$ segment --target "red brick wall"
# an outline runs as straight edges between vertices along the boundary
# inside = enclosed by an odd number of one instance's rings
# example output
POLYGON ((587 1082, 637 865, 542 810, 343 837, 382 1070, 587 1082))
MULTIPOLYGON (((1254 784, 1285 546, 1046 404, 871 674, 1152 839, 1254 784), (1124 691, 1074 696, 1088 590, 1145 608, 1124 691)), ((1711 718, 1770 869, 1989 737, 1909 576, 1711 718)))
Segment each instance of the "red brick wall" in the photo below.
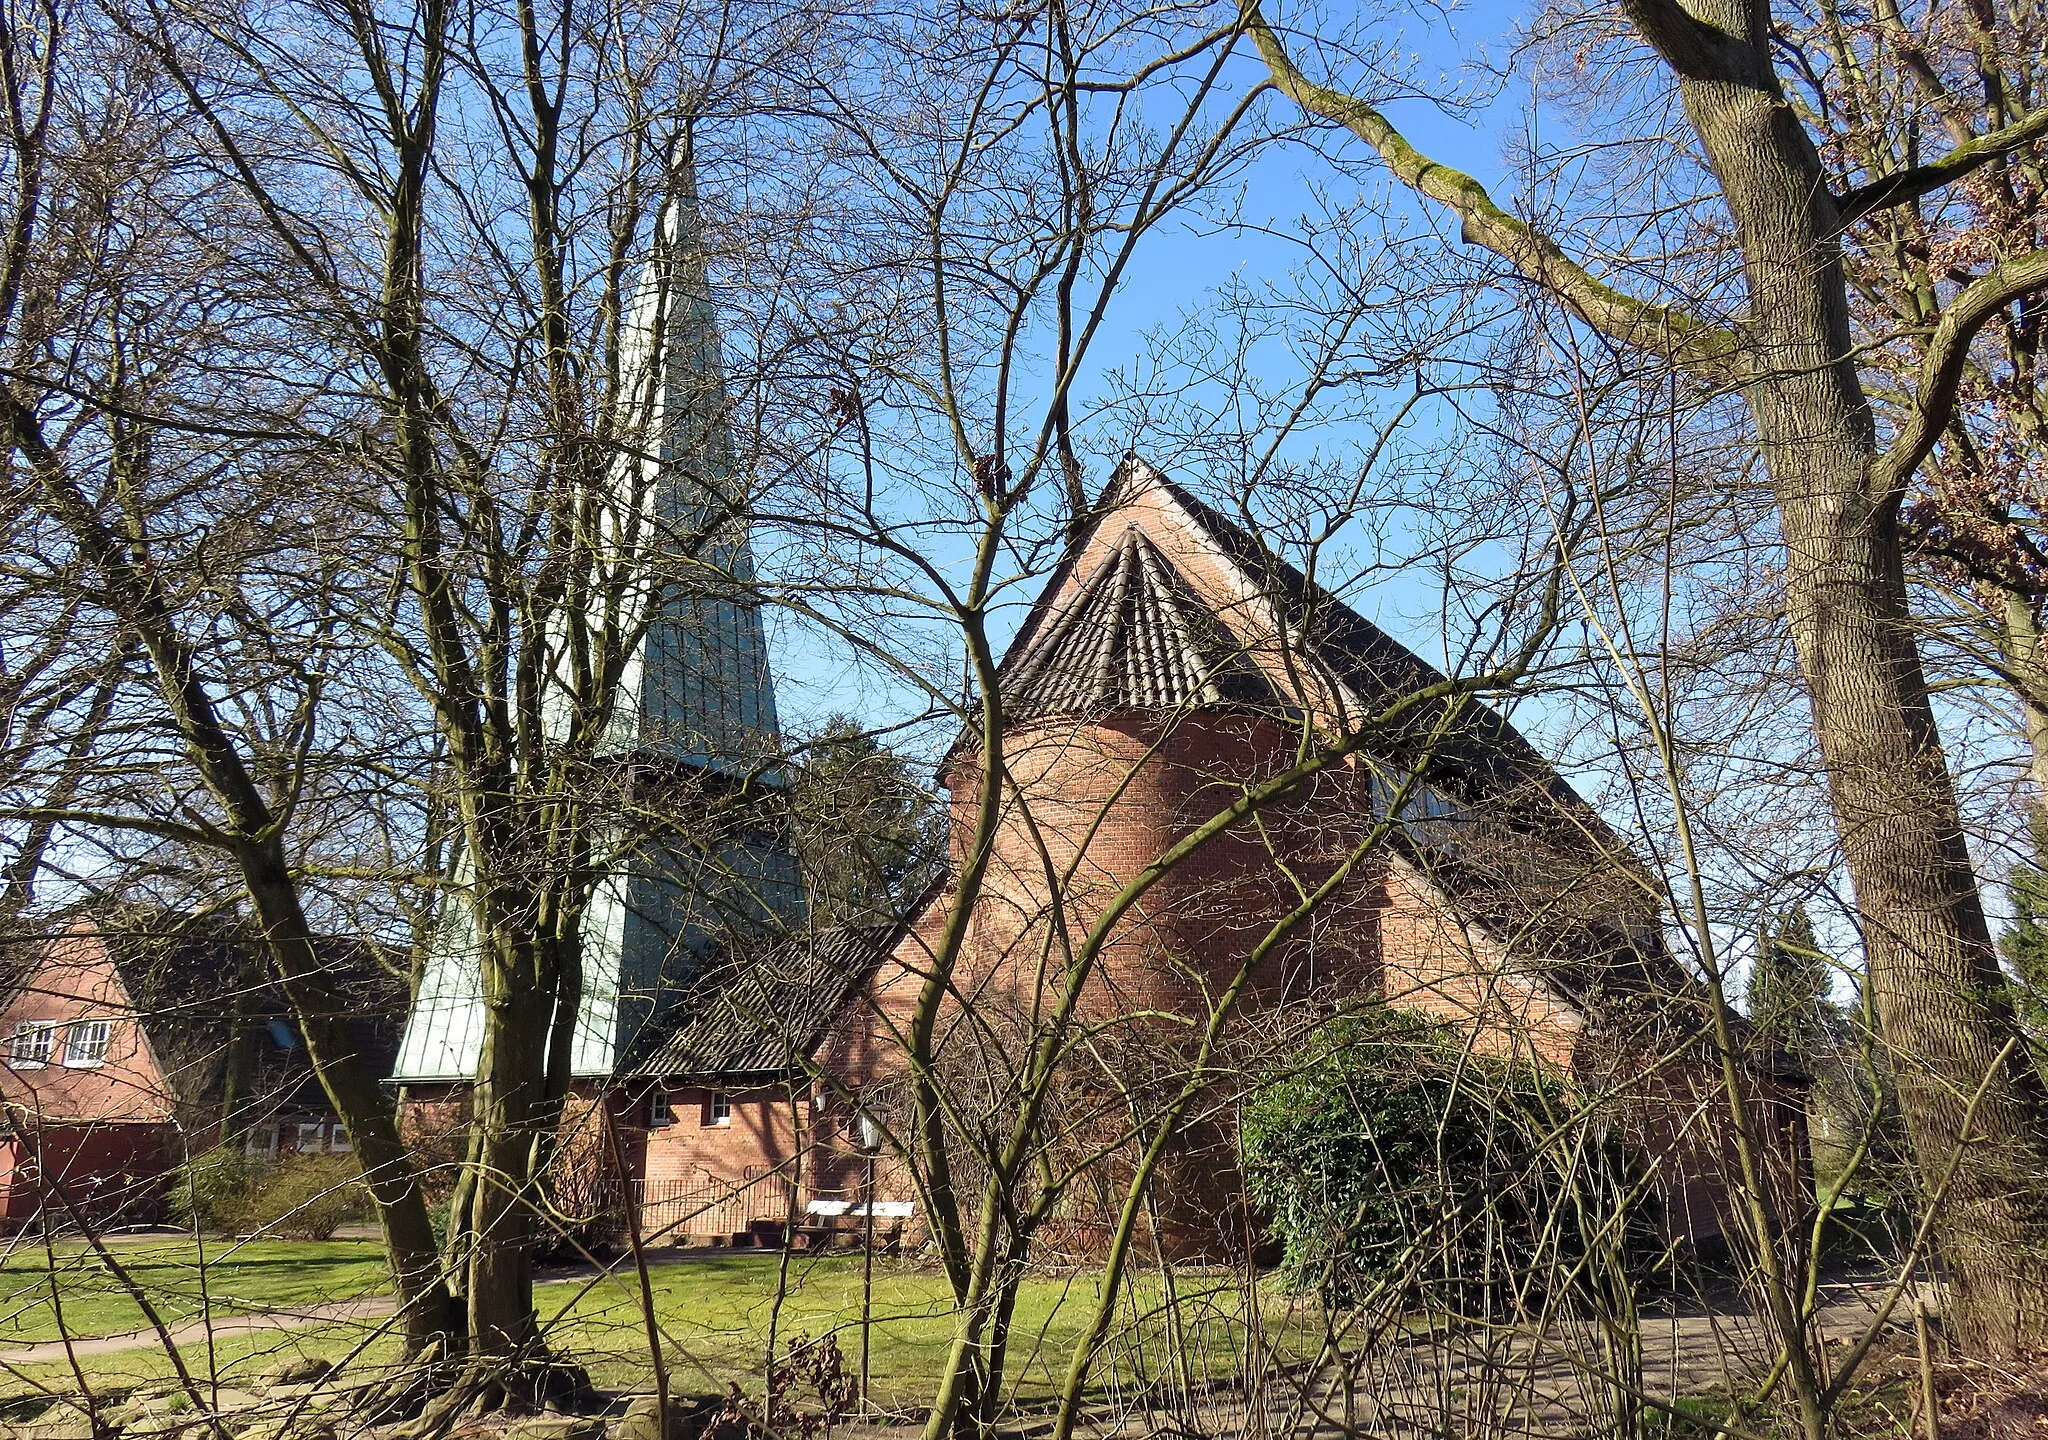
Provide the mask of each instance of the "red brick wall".
MULTIPOLYGON (((787 1170, 796 1154, 798 1127, 792 1111, 789 1087, 780 1085, 725 1090, 728 1119, 715 1123, 713 1101, 718 1092, 700 1088, 664 1089, 673 1122, 647 1132, 643 1175, 651 1186, 691 1187, 713 1180, 754 1180, 776 1169, 787 1170)), ((808 1111, 810 1101, 805 1089, 798 1090, 797 1111, 808 1111)))
POLYGON ((162 1123, 172 1119, 175 1101, 99 936, 76 929, 53 939, 28 983, 0 1010, 0 1098, 12 1112, 46 1121, 96 1120, 123 1123, 162 1123), (105 1062, 86 1069, 64 1064, 71 1023, 104 1018, 111 1026, 105 1062), (20 1023, 56 1025, 50 1064, 36 1069, 8 1063, 5 1048, 20 1023))
POLYGON ((1517 969, 1501 946, 1458 914, 1414 866, 1395 858, 1384 870, 1385 905, 1380 918, 1385 998, 1392 1005, 1427 1015, 1475 1035, 1475 1047, 1485 1052, 1538 1059, 1567 1072, 1572 1068, 1584 1027, 1581 1017, 1555 993, 1517 969))
POLYGON ((161 1219, 164 1177, 177 1162, 174 1133, 167 1125, 151 1123, 81 1124, 47 1124, 23 1131, 0 1144, 0 1226, 13 1230, 40 1218, 50 1225, 70 1225, 73 1214, 98 1224, 136 1224, 161 1219))
MULTIPOLYGON (((616 1214, 620 1182, 639 1187, 641 1232, 650 1244, 674 1244, 684 1239, 731 1238, 754 1220, 787 1221, 799 1143, 807 1147, 802 1163, 831 1162, 830 1135, 823 1153, 810 1146, 814 1128, 808 1087, 798 1084, 798 1117, 792 1117, 788 1084, 744 1086, 721 1092, 689 1087, 600 1086, 581 1079, 565 1100, 550 1183, 557 1206, 570 1215, 616 1214), (670 1121, 658 1124, 651 1104, 658 1095, 667 1101, 670 1121), (716 1124, 713 1097, 726 1096, 728 1119, 716 1124)), ((431 1170, 430 1188, 441 1194, 453 1180, 469 1115, 469 1087, 462 1085, 409 1086, 400 1111, 402 1134, 431 1170)), ((832 1186, 830 1176, 805 1175, 803 1199, 832 1186)))
MULTIPOLYGON (((1065 972, 1120 891, 1253 784, 1283 770, 1293 757, 1292 736, 1273 720, 1205 711, 1163 725, 1141 716, 1112 717, 1096 725, 1049 720, 1008 733, 1004 753, 1013 784, 1002 796, 994 855, 974 919, 968 970, 974 999, 1022 1009, 1065 972)), ((1323 777, 1305 793, 1228 828, 1177 860, 1114 925, 1083 998, 1084 1010, 1097 1020, 1159 1007, 1177 1014, 1207 1013, 1206 999, 1231 980, 1303 888, 1321 883, 1362 837, 1370 819, 1355 802, 1355 777, 1344 771, 1323 777)), ((1257 1002, 1268 1003, 1332 986, 1350 991, 1377 983, 1376 874, 1364 867, 1263 961, 1254 979, 1257 1002)), ((971 834, 979 807, 978 770, 963 762, 952 773, 956 849, 971 834)))

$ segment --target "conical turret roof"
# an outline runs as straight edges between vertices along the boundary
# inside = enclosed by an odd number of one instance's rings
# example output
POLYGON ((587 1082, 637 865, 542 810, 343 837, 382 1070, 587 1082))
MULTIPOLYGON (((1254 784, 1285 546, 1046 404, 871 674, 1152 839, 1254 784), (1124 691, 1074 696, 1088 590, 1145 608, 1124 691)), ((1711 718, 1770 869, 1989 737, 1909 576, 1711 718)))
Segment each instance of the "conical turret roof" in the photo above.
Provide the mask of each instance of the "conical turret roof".
POLYGON ((1170 710, 1232 706, 1270 710, 1284 707, 1282 697, 1239 642, 1198 597, 1172 561, 1140 530, 1132 525, 1054 615, 1004 664, 1001 682, 1005 710, 1018 719, 1055 714, 1090 717, 1121 710, 1170 710))

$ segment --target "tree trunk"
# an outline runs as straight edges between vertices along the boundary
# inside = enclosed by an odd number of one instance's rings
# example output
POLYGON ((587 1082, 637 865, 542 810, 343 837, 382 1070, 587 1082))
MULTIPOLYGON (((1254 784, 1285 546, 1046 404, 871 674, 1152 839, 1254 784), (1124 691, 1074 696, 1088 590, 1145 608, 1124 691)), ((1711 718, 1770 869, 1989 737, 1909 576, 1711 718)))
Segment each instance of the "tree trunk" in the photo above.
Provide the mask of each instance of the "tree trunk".
POLYGON ((357 1152, 378 1217, 405 1316, 408 1350, 419 1355, 445 1342, 452 1310, 416 1169, 398 1134, 395 1104, 375 1068, 357 1052, 346 1023, 347 1008, 322 968, 277 821, 247 759, 220 718, 155 572, 147 566, 143 547, 105 527, 46 441, 34 413, 0 393, 0 403, 16 446, 33 464, 51 509, 71 529, 84 556, 103 576, 112 608, 133 631, 148 658, 168 714, 177 725, 189 760, 230 821, 231 850, 278 972, 279 983, 301 1026, 316 1076, 357 1139, 357 1152))
POLYGON ((1988 1355, 2048 1342, 2048 1094, 2028 1058, 2009 990, 1993 952, 1911 627, 1898 525, 1899 476, 1881 460, 1852 348, 1839 238, 1843 221, 1819 155, 1776 80, 1766 0, 1622 0, 1630 22, 1668 67, 1729 208, 1748 283, 1748 322, 1727 330, 1680 307, 1646 305, 1576 266, 1549 237, 1497 205, 1473 179, 1420 153, 1368 102, 1307 80, 1251 0, 1241 10, 1277 86, 1312 112, 1342 124, 1373 146, 1406 185, 1454 209, 1467 240, 1490 248, 1608 337, 1744 390, 1778 501, 1787 557, 1787 614, 1809 693, 1846 863, 1854 882, 1874 997, 1899 1080, 1900 1105, 1953 1287, 1949 1313, 1964 1340, 1988 1355))
POLYGON ((2005 667, 2022 708, 2030 754, 2030 775, 2038 803, 2048 803, 2048 666, 2042 661, 2040 628, 2031 598, 2010 588, 2001 588, 2001 645, 2005 667))
MULTIPOLYGON (((510 936, 502 925, 491 935, 486 915, 498 907, 489 901, 479 907, 486 1028, 472 1104, 473 1134, 463 1258, 469 1343, 473 1357, 491 1373, 484 1379, 505 1405, 516 1409, 582 1399, 589 1383, 581 1371, 550 1356, 532 1306, 534 1261, 547 1204, 546 1173, 557 1149, 583 984, 577 939, 581 911, 558 927, 547 920, 510 936)), ((574 907, 541 906, 559 916, 574 907)))
POLYGON ((272 839, 242 847, 238 857, 259 923, 279 967, 280 983, 293 1010, 322 1088, 348 1126, 377 1217, 402 1310, 407 1355, 418 1360, 447 1354, 456 1334, 454 1301, 445 1277, 416 1165, 399 1132, 394 1101, 376 1069, 358 1051, 347 1022, 349 1004, 334 988, 320 961, 281 850, 272 839))
POLYGON ((506 982, 507 971, 531 959, 515 953, 512 959, 486 965, 488 1019, 471 1115, 478 1141, 469 1219, 466 1296, 471 1347, 481 1357, 513 1363, 529 1357, 538 1340, 532 1303, 535 1196, 534 1152, 555 1122, 543 1098, 542 1069, 535 1058, 545 1053, 549 1017, 532 1004, 527 988, 506 982))
POLYGON ((2048 1338, 2048 1097, 2020 1039, 2007 986, 1997 965, 1913 636, 1894 495, 1871 493, 1875 429, 1854 363, 1838 243, 1839 221, 1819 156, 1779 92, 1769 65, 1763 6, 1715 2, 1698 12, 1735 44, 1696 54, 1697 33, 1646 26, 1680 76, 1680 94, 1725 192, 1743 254, 1750 295, 1748 398, 1779 505, 1787 557, 1788 617, 1806 681, 1845 855, 1855 888, 1879 1016, 1897 1068, 1901 1107, 1952 1284, 1951 1317, 1964 1341, 1980 1353, 2008 1353, 2048 1338))

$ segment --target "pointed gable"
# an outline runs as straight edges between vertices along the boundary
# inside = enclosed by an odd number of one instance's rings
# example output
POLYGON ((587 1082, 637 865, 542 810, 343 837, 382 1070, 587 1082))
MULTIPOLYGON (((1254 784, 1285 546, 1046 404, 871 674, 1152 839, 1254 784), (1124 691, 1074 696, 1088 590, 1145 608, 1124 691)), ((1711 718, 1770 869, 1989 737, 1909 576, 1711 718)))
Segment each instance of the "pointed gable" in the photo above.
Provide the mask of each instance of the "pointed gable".
POLYGON ((96 1121, 158 1123, 172 1119, 180 1096, 143 1030, 138 1008, 107 936, 89 925, 77 925, 43 943, 0 1012, 0 1092, 12 1123, 96 1121), (92 1040, 100 1052, 90 1065, 81 1065, 72 1051, 75 1026, 105 1026, 92 1040))
MULTIPOLYGON (((1274 552, 1259 537, 1144 461, 1125 460, 1024 622, 998 670, 1006 712, 1019 725, 1058 715, 1092 721, 1119 709, 1181 712, 1256 705, 1337 735, 1371 724, 1397 702, 1446 681, 1444 674, 1274 552)), ((1678 994, 1692 983, 1662 943, 1653 882, 1631 850, 1504 716, 1470 696, 1412 705, 1370 739, 1355 761, 1382 802, 1413 778, 1392 847, 1439 898, 1580 1002, 1620 990, 1678 994)), ((969 732, 954 752, 974 748, 969 732)))
MULTIPOLYGON (((1112 710, 1239 706, 1312 715, 1325 730, 1347 730, 1374 718, 1395 702, 1446 681, 1441 672, 1277 554, 1256 536, 1141 459, 1124 460, 1024 620, 998 669, 1006 712, 1020 721, 1051 714, 1100 715, 1112 710)), ((1373 758, 1397 763, 1431 755, 1431 778, 1475 797, 1513 789, 1537 792, 1600 823, 1540 755, 1501 715, 1469 699, 1451 715, 1449 702, 1417 707, 1375 744, 1373 758)))

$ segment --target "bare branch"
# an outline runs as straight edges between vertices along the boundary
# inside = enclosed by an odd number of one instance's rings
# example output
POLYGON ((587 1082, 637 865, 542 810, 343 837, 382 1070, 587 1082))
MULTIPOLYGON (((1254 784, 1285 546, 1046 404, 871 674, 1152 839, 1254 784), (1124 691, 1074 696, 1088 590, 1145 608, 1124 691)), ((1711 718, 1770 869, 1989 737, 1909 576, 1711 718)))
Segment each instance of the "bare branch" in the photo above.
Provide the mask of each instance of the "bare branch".
POLYGON ((1559 297, 1584 321, 1615 340, 1659 354, 1684 367, 1724 382, 1736 379, 1741 368, 1737 338, 1680 309, 1643 302, 1609 286, 1569 258, 1549 236, 1498 206, 1477 179, 1421 154, 1375 107, 1355 96, 1312 82, 1297 68, 1277 34, 1264 19, 1256 0, 1247 0, 1240 13, 1279 89, 1309 112, 1343 125, 1373 148, 1403 184, 1451 209, 1460 218, 1463 238, 1500 256, 1533 282, 1559 297))
POLYGON ((2002 263, 1969 285, 1945 310, 1927 346, 1920 370, 1919 391, 1911 416, 1888 451, 1873 464, 1870 489, 1873 495, 1896 500, 1920 463, 1930 454, 1953 412, 1971 345, 1981 328, 2011 302, 2048 287, 2048 250, 2039 250, 2002 263))
POLYGON ((1841 198, 1839 205, 1844 228, 1875 212, 1908 203, 1951 184, 1990 161, 2032 144, 2048 133, 2048 107, 2033 111, 2010 125, 1957 146, 1939 160, 1905 169, 1858 187, 1841 198))

